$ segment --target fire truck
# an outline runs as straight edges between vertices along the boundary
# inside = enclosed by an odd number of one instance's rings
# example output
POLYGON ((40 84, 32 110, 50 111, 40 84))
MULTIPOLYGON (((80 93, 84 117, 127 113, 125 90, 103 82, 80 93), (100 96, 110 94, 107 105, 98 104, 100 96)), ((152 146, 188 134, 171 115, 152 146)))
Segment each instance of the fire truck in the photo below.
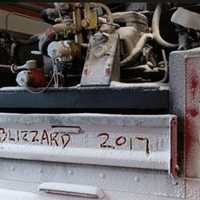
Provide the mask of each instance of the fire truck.
POLYGON ((200 88, 200 6, 198 1, 171 1, 167 2, 151 1, 142 2, 130 1, 98 1, 94 2, 86 1, 52 3, 8 3, 0 4, 0 138, 0 200, 110 200, 200 200, 200 115, 199 110, 200 88))

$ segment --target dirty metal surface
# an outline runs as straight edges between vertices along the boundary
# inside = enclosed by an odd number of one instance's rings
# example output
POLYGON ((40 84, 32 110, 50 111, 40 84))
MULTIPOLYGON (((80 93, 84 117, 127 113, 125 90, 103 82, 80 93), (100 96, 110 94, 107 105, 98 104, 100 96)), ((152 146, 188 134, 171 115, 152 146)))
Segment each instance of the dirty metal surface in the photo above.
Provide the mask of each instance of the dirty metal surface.
POLYGON ((185 121, 185 172, 187 177, 200 178, 200 170, 199 172, 200 166, 200 125, 200 115, 199 111, 200 91, 200 56, 195 56, 197 57, 188 57, 186 60, 186 100, 185 121))
POLYGON ((186 200, 195 200, 200 199, 200 179, 186 179, 186 200))
POLYGON ((0 91, 0 109, 6 109, 13 112, 12 109, 42 109, 40 110, 49 109, 55 109, 59 110, 68 109, 82 109, 86 110, 91 109, 132 109, 149 111, 150 110, 161 110, 168 111, 169 105, 169 89, 165 86, 161 86, 155 85, 150 84, 150 87, 146 85, 140 86, 135 85, 131 87, 125 86, 102 87, 98 88, 94 87, 85 88, 79 87, 66 88, 56 89, 50 89, 46 92, 41 94, 33 94, 24 89, 15 87, 9 88, 2 88, 0 91))
POLYGON ((90 164, 110 166, 125 167, 168 171, 169 174, 176 175, 176 117, 172 115, 139 115, 135 116, 121 115, 87 114, 40 115, 0 114, 0 157, 5 158, 10 158, 32 160, 38 160, 69 163, 90 164))
POLYGON ((19 200, 24 200, 30 196, 30 197, 42 200, 52 200, 52 196, 59 200, 63 199, 72 200, 85 200, 85 198, 77 198, 68 196, 56 195, 44 195, 38 192, 38 187, 44 183, 53 183, 55 182, 65 184, 88 185, 98 187, 106 194, 102 200, 120 200, 124 199, 129 200, 184 200, 184 187, 183 180, 179 178, 174 178, 170 176, 165 172, 161 171, 155 171, 126 168, 85 165, 58 163, 41 162, 7 159, 0 159, 1 164, 0 167, 0 196, 4 190, 5 197, 10 197, 1 200, 15 200, 15 195, 22 196, 19 200), (5 190, 11 191, 7 195, 5 190), (24 196, 24 191, 26 195, 24 196))
POLYGON ((119 37, 118 33, 111 34, 105 41, 105 36, 104 36, 99 33, 95 34, 97 35, 98 34, 100 38, 92 37, 90 43, 89 41, 88 55, 85 62, 83 72, 81 77, 81 81, 80 85, 83 86, 109 86, 111 81, 113 80, 118 81, 120 80, 120 71, 118 66, 120 65, 119 43, 120 43, 119 37))
POLYGON ((198 142, 197 138, 198 132, 196 126, 198 123, 198 98, 199 92, 198 94, 199 87, 198 83, 199 69, 199 60, 200 48, 186 51, 181 51, 173 52, 170 56, 170 97, 171 113, 178 115, 178 143, 179 155, 180 161, 183 166, 183 174, 187 177, 193 177, 198 178, 200 174, 198 171, 199 161, 198 148, 198 142), (184 159, 184 163, 182 162, 184 159))
POLYGON ((196 13, 185 9, 181 7, 179 7, 175 13, 173 15, 171 19, 172 22, 181 26, 187 28, 195 30, 200 30, 200 26, 199 22, 200 18, 200 15, 196 13))
POLYGON ((200 91, 200 49, 198 48, 192 50, 180 52, 174 52, 171 56, 170 84, 171 90, 171 94, 170 96, 172 108, 170 110, 178 115, 179 131, 178 130, 179 140, 185 141, 180 143, 184 148, 179 147, 180 150, 183 150, 183 157, 184 161, 183 166, 183 173, 185 177, 185 200, 193 200, 200 199, 200 152, 200 129, 199 125, 200 119, 199 109, 200 91))
MULTIPOLYGON (((171 143, 176 134, 176 117, 173 115, 139 115, 135 116, 129 115, 82 114, 61 114, 57 115, 43 114, 10 114, 2 113, 0 116, 0 164, 0 196, 5 200, 24 200, 30 199, 39 200, 63 200, 67 198, 69 200, 88 200, 91 198, 75 197, 67 194, 63 195, 48 194, 44 192, 39 192, 38 189, 45 185, 50 185, 52 190, 58 190, 60 185, 62 186, 75 185, 71 188, 72 192, 77 191, 80 185, 80 193, 91 193, 89 188, 98 188, 94 191, 101 191, 104 195, 103 200, 172 200, 183 200, 185 189, 183 179, 169 175, 169 172, 174 173, 173 168, 176 164, 176 153, 175 142, 171 143), (160 155, 155 159, 155 154, 160 155), (82 190, 86 187, 86 191, 82 190)), ((70 192, 70 187, 66 190, 70 192)))

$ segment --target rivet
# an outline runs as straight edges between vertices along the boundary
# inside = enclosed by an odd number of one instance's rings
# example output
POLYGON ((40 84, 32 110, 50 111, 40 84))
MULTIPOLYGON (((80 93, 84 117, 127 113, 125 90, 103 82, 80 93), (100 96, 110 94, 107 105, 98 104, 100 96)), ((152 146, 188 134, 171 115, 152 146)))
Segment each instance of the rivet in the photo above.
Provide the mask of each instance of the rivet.
POLYGON ((178 183, 174 177, 172 177, 172 184, 174 185, 178 185, 178 183))
POLYGON ((13 166, 12 165, 10 169, 12 170, 10 171, 15 171, 15 167, 13 166))
POLYGON ((104 179, 106 176, 104 173, 101 173, 99 174, 100 178, 104 179))
POLYGON ((134 180, 135 182, 139 182, 140 180, 138 176, 136 176, 135 178, 134 176, 134 180))
POLYGON ((74 173, 72 170, 68 170, 68 173, 69 175, 73 175, 74 173))

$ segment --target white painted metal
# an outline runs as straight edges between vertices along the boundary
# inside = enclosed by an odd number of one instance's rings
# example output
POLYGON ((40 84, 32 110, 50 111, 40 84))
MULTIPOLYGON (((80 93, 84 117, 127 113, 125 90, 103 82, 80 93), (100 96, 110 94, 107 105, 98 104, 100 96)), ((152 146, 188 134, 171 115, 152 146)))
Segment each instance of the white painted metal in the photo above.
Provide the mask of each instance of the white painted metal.
POLYGON ((110 81, 119 81, 119 76, 120 72, 118 67, 120 62, 119 57, 120 59, 119 52, 119 45, 120 41, 119 38, 119 34, 117 33, 110 34, 109 37, 104 35, 101 33, 97 33, 90 39, 89 46, 86 59, 84 66, 83 71, 81 78, 81 86, 95 86, 110 85, 110 81))
POLYGON ((185 9, 181 7, 179 7, 174 13, 172 16, 171 21, 174 23, 186 28, 196 30, 200 30, 200 24, 199 19, 200 21, 200 15, 198 13, 190 11, 190 10, 185 9))
POLYGON ((102 165, 109 166, 128 167, 159 170, 164 170, 168 171, 170 162, 170 156, 168 152, 157 152, 147 155, 143 152, 133 152, 121 151, 103 150, 76 148, 69 148, 65 150, 61 149, 56 149, 52 147, 34 146, 27 147, 27 145, 22 145, 4 144, 0 146, 0 157, 4 158, 34 160, 56 162, 73 163, 102 165))
MULTIPOLYGON (((47 182, 56 182, 68 184, 89 185, 101 188, 105 194, 105 199, 114 200, 120 200, 124 199, 129 200, 144 200, 148 199, 155 200, 175 200, 183 200, 184 196, 184 186, 183 179, 179 178, 173 178, 163 171, 143 170, 118 167, 110 167, 86 165, 69 164, 59 163, 40 162, 6 159, 0 159, 0 188, 34 193, 34 194, 38 194, 38 188, 40 184, 47 182)), ((77 200, 74 196, 71 200, 77 200)))
MULTIPOLYGON (((2 200, 40 200, 66 200, 66 196, 48 195, 40 195, 28 192, 24 192, 11 190, 4 190, 0 189, 0 193, 1 197, 2 200)), ((111 192, 108 192, 108 198, 104 198, 104 200, 109 200, 111 195, 111 193, 114 198, 112 199, 121 200, 125 199, 128 200, 168 200, 181 200, 178 198, 171 198, 155 196, 148 196, 148 199, 146 195, 142 195, 136 194, 130 196, 130 194, 126 195, 128 194, 121 192, 116 192, 115 191, 114 196, 111 192)), ((82 199, 82 198, 67 197, 67 200, 87 200, 87 198, 82 199)))
POLYGON ((172 115, 157 115, 145 116, 93 114, 37 114, 33 115, 29 114, 10 114, 2 113, 0 116, 0 158, 0 194, 1 200, 65 200, 79 200, 90 199, 84 197, 83 193, 92 194, 96 193, 104 200, 120 200, 124 199, 129 200, 184 200, 184 184, 183 180, 169 175, 171 155, 170 139, 171 129, 171 121, 175 117, 172 115), (49 145, 46 139, 37 141, 33 144, 33 131, 44 132, 46 129, 47 134, 38 133, 38 137, 49 137, 49 134, 56 131, 60 134, 70 134, 72 139, 63 149, 62 139, 58 139, 58 145, 49 145), (149 148, 146 148, 146 141, 139 140, 133 145, 134 149, 130 149, 130 144, 125 146, 120 138, 117 143, 122 145, 116 146, 116 139, 122 136, 127 138, 132 137, 149 138, 149 148), (104 145, 109 145, 102 147, 105 138, 97 137, 99 133, 108 133, 110 138, 104 145), (66 194, 73 193, 82 193, 82 197, 60 195, 64 186, 66 194), (45 190, 57 191, 59 195, 42 192, 38 192, 38 188, 45 190), (99 189, 103 191, 104 195, 99 194, 99 189), (155 155, 158 155, 157 159, 153 159, 155 155))
POLYGON ((171 160, 171 122, 174 117, 169 115, 147 116, 135 116, 83 114, 62 115, 58 116, 48 115, 41 115, 36 117, 36 115, 28 115, 25 120, 18 118, 20 116, 15 114, 0 118, 0 139, 1 143, 0 150, 0 157, 7 158, 34 160, 40 160, 57 162, 103 165, 108 166, 127 167, 149 169, 165 170, 170 172, 171 160), (42 119, 39 123, 38 117, 42 119))
MULTIPOLYGON (((42 195, 34 193, 28 192, 17 191, 11 190, 6 190, 0 189, 0 194, 1 200, 66 200, 66 196, 50 195, 42 195)), ((75 198, 75 199, 72 197, 67 197, 67 200, 82 200, 79 198, 75 198)), ((86 199, 85 197, 84 199, 86 199)))

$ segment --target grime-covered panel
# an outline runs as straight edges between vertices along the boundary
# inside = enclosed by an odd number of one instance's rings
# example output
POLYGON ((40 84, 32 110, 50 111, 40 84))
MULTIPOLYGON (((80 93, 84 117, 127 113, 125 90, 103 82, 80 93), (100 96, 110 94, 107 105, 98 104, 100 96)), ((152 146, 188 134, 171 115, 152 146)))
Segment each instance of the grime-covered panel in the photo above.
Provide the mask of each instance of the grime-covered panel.
POLYGON ((200 130, 199 122, 200 118, 199 110, 200 90, 199 92, 200 76, 200 70, 199 66, 200 62, 200 58, 198 56, 196 57, 192 57, 187 59, 186 62, 186 97, 185 130, 185 172, 187 177, 199 178, 200 176, 199 168, 200 166, 200 134, 199 130, 200 130))
POLYGON ((146 115, 121 115, 89 114, 41 115, 18 115, 14 114, 6 115, 2 114, 0 120, 0 138, 1 144, 0 153, 0 157, 5 158, 59 162, 70 163, 89 164, 146 169, 168 171, 169 174, 176 175, 176 117, 173 115, 154 115, 150 116, 146 115))

